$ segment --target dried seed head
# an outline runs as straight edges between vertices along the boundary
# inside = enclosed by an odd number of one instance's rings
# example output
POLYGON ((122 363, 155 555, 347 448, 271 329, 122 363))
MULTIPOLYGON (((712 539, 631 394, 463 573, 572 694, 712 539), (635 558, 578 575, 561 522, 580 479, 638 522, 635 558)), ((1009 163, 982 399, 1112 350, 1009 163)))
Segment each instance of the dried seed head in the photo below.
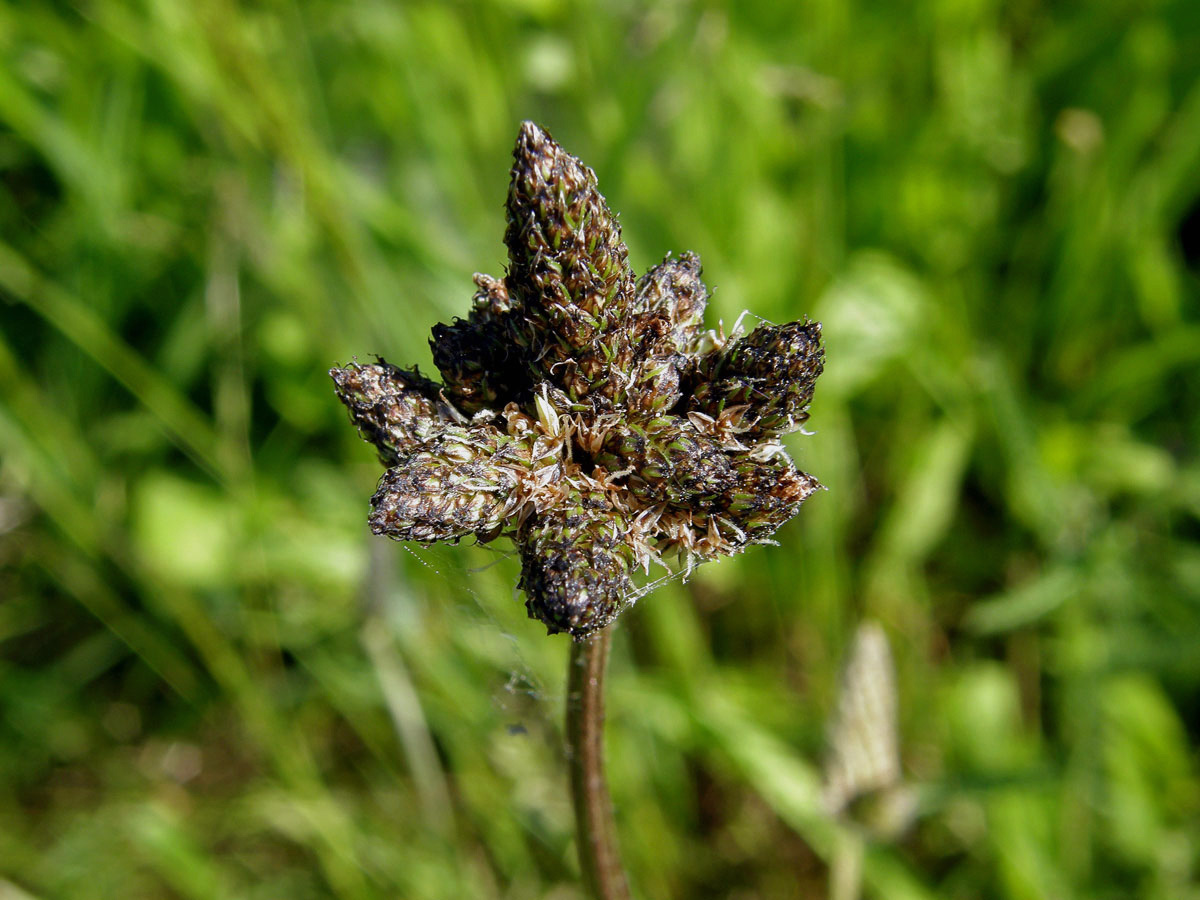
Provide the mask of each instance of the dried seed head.
POLYGON ((510 536, 520 549, 528 611, 551 631, 567 631, 578 639, 607 624, 630 602, 630 571, 675 552, 688 567, 766 541, 820 485, 793 465, 774 438, 802 424, 823 362, 819 326, 805 322, 761 327, 746 337, 715 343, 702 326, 707 294, 695 254, 667 257, 635 284, 618 224, 596 187, 595 174, 532 123, 523 123, 518 138, 508 200, 509 273, 504 281, 480 275, 468 319, 434 327, 431 345, 445 387, 384 363, 331 370, 338 395, 362 434, 389 467, 372 499, 371 526, 376 533, 419 542, 510 536))

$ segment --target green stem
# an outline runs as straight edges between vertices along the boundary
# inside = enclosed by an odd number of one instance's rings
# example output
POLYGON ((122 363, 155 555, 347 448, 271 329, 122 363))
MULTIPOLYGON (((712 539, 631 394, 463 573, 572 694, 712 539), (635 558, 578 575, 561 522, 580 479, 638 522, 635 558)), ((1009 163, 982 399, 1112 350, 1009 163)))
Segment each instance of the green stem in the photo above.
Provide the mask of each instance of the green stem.
POLYGON ((596 900, 628 900, 630 896, 627 880, 621 863, 611 802, 605 777, 603 735, 604 709, 604 680, 611 634, 608 627, 587 638, 572 643, 569 667, 566 721, 567 743, 579 858, 584 882, 596 900))

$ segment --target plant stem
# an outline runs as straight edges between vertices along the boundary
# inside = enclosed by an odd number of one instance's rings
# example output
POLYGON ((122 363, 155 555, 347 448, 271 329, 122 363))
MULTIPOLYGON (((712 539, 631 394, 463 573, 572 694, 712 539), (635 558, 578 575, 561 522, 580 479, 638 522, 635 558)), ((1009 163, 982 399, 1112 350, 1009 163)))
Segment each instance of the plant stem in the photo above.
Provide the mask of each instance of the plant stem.
POLYGON ((604 680, 612 628, 604 628, 588 638, 572 642, 569 666, 566 723, 567 748, 576 825, 577 845, 584 883, 597 900, 627 900, 630 896, 627 880, 621 863, 611 802, 605 777, 603 734, 604 712, 604 680))

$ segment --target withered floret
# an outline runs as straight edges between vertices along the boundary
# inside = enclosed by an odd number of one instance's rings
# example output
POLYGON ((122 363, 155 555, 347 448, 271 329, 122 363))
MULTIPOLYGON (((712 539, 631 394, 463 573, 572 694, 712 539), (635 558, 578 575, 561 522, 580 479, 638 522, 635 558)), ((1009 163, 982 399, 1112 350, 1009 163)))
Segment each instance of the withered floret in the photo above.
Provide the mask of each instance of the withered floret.
POLYGON ((768 325, 728 338, 702 328, 708 293, 695 254, 667 257, 635 282, 617 220, 598 191, 595 174, 533 123, 524 122, 517 139, 507 205, 508 274, 503 280, 479 274, 469 316, 433 328, 432 350, 443 385, 384 362, 331 369, 337 393, 363 438, 374 446, 387 469, 371 502, 370 525, 375 534, 424 543, 510 536, 519 547, 528 612, 552 633, 564 631, 579 639, 606 625, 634 600, 634 573, 677 558, 687 567, 767 541, 821 485, 792 464, 777 439, 803 424, 824 359, 818 323, 768 325))

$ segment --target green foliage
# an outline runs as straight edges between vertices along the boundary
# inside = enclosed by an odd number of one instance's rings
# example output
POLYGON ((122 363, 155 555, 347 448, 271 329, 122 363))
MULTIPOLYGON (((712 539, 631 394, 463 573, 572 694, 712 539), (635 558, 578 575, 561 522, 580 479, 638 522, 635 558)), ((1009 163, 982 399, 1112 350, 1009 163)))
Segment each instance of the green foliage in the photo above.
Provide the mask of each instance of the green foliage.
POLYGON ((902 768, 921 799, 908 832, 866 841, 864 891, 879 898, 1200 898, 1200 335, 1200 21, 1195 2, 1058 4, 934 1, 916 6, 749 3, 264 3, 96 0, 67 9, 43 2, 0 4, 0 897, 578 897, 560 728, 567 639, 547 638, 514 594, 520 562, 478 547, 412 554, 368 534, 365 512, 378 470, 331 391, 326 370, 374 351, 432 371, 427 330, 469 308, 471 272, 503 272, 503 202, 516 123, 533 118, 594 167, 623 228, 634 270, 645 271, 667 249, 699 253, 710 288, 709 326, 750 309, 774 322, 821 320, 827 360, 806 434, 786 438, 796 462, 828 486, 766 547, 659 588, 622 618, 610 673, 609 774, 633 882, 643 897, 822 897, 849 827, 822 812, 819 774, 842 655, 862 617, 883 622, 898 666, 902 768))

